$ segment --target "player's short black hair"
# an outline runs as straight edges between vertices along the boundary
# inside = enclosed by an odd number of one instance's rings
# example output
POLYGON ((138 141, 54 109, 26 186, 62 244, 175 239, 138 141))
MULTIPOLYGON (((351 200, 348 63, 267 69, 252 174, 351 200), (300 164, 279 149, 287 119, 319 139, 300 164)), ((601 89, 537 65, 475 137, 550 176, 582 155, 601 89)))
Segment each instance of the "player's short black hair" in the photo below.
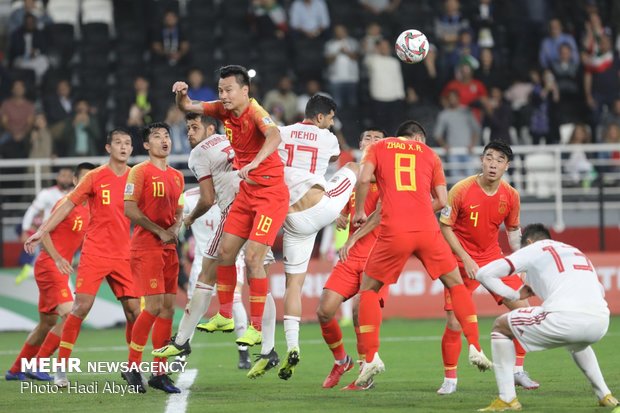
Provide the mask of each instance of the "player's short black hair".
POLYGON ((334 100, 329 97, 320 94, 316 94, 308 100, 305 109, 305 119, 312 119, 319 114, 328 115, 332 111, 335 113, 337 109, 337 105, 334 100))
POLYGON ((484 148, 483 152, 483 156, 489 148, 503 153, 507 158, 509 162, 513 160, 514 156, 511 148, 508 144, 503 141, 499 140, 489 142, 484 148))
POLYGON ((218 127, 218 123, 216 119, 212 117, 203 115, 197 113, 191 112, 190 112, 186 114, 185 118, 186 122, 188 121, 195 120, 199 120, 203 125, 207 126, 212 125, 216 128, 218 127))
POLYGON ((74 174, 77 178, 78 177, 82 170, 92 170, 96 168, 97 167, 93 164, 89 162, 83 162, 79 164, 74 168, 74 174))
POLYGON ((165 128, 169 135, 170 133, 170 126, 165 122, 154 122, 146 126, 142 131, 142 136, 143 142, 147 143, 149 139, 149 137, 154 130, 163 128, 164 130, 165 128))
POLYGON ((426 139, 427 136, 426 131, 422 124, 414 120, 407 120, 400 124, 396 132, 396 136, 405 136, 412 137, 416 135, 422 135, 426 139))
POLYGON ((240 65, 228 65, 220 68, 220 80, 232 76, 234 76, 237 82, 241 86, 250 86, 250 78, 248 72, 246 68, 240 65))
POLYGON ((546 239, 552 239, 550 232, 543 224, 540 223, 528 224, 523 230, 521 238, 521 247, 527 246, 527 241, 529 240, 533 242, 546 239))
POLYGON ((131 135, 129 131, 123 128, 118 127, 120 128, 115 128, 113 129, 107 134, 106 139, 106 144, 111 144, 113 137, 118 134, 130 136, 131 138, 131 135))
POLYGON ((372 126, 370 127, 364 128, 364 131, 360 134, 359 138, 360 142, 362 140, 365 133, 369 131, 374 131, 381 132, 385 138, 386 137, 388 136, 386 131, 384 129, 377 127, 372 126))

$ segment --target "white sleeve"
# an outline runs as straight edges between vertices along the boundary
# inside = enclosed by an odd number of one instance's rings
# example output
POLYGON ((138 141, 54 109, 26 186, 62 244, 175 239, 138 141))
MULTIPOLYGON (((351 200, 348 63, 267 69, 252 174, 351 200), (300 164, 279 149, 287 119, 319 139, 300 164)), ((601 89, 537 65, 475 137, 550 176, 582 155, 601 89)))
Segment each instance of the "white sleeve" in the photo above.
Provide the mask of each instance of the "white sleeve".
POLYGON ((475 278, 489 290, 511 301, 519 300, 521 294, 501 281, 501 278, 513 273, 513 268, 508 259, 501 258, 486 265, 479 269, 475 278))
POLYGON ((192 150, 188 164, 188 165, 198 182, 199 182, 206 178, 211 177, 212 173, 208 159, 204 157, 199 157, 199 154, 193 151, 192 150))
POLYGON ((44 190, 37 195, 32 203, 27 210, 23 218, 22 223, 22 231, 29 230, 32 226, 33 221, 36 216, 47 209, 53 207, 53 205, 49 206, 47 205, 50 204, 49 197, 49 191, 44 190))

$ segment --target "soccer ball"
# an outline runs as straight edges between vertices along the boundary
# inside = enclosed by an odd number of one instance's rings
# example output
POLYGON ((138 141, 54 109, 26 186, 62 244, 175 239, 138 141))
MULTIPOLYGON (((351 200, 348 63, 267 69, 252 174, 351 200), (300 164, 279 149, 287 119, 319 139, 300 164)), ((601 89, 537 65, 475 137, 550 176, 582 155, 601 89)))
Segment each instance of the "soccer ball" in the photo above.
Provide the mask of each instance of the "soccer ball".
POLYGON ((395 50, 399 59, 405 63, 412 64, 421 62, 427 55, 429 48, 429 43, 425 35, 420 31, 413 29, 408 29, 401 33, 398 37, 395 44, 395 50))

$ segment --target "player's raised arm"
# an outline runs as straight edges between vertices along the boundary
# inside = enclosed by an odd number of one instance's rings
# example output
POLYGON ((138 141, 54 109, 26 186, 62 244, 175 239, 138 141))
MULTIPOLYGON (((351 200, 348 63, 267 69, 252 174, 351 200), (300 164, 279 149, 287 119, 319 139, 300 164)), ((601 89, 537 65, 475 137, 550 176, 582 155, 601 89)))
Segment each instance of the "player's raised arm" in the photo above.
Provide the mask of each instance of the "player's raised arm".
POLYGON ((176 104, 179 109, 185 113, 190 112, 199 114, 203 114, 204 109, 201 102, 192 102, 188 95, 188 84, 182 81, 178 81, 173 84, 172 91, 175 94, 176 104))
POLYGON ((279 129, 278 127, 274 126, 266 129, 264 133, 265 137, 265 142, 253 161, 243 167, 239 172, 239 176, 243 179, 247 179, 251 171, 255 169, 270 155, 275 151, 276 151, 282 140, 279 129))
POLYGON ((75 206, 72 201, 67 198, 56 209, 34 234, 28 238, 24 244, 24 250, 30 254, 33 254, 37 246, 41 241, 44 236, 56 228, 56 226, 62 222, 75 206))

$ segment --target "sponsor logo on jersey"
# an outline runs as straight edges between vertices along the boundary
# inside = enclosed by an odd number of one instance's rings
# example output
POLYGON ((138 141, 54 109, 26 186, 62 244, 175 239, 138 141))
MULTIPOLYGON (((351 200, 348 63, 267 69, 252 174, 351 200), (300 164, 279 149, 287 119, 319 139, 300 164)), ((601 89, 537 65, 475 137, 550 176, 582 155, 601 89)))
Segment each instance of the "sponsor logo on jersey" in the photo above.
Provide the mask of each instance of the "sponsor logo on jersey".
POLYGON ((134 184, 132 183, 127 183, 125 187, 124 195, 133 195, 134 193, 134 184))

